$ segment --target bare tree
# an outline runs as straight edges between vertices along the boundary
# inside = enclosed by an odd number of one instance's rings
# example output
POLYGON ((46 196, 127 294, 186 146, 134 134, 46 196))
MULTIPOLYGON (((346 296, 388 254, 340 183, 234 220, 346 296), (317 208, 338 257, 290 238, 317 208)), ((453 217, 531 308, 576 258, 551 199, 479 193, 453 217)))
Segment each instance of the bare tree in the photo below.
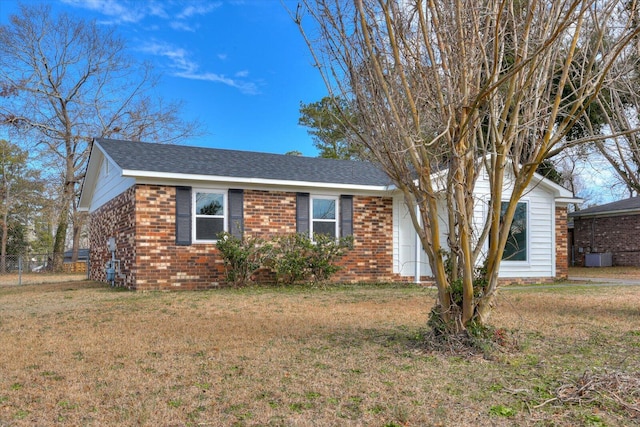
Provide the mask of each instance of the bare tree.
MULTIPOLYGON (((626 191, 617 191, 632 196, 640 193, 640 136, 636 131, 640 122, 640 69, 638 60, 640 56, 640 40, 636 36, 630 47, 622 51, 617 60, 611 64, 611 70, 595 99, 579 119, 568 135, 569 139, 584 139, 594 135, 592 144, 582 145, 570 151, 569 155, 582 162, 588 162, 604 158, 615 175, 613 186, 626 191)), ((640 5, 635 1, 626 0, 620 3, 621 14, 631 21, 630 26, 637 26, 640 22, 639 9, 640 5)), ((606 47, 609 39, 615 39, 620 27, 615 20, 605 30, 604 46, 606 47)), ((569 97, 579 74, 571 74, 565 90, 569 97)), ((590 41, 580 47, 581 52, 576 58, 580 58, 583 52, 588 52, 592 47, 590 41)))
POLYGON ((597 152, 603 156, 611 166, 619 179, 624 185, 629 196, 637 195, 640 191, 640 135, 636 131, 640 117, 640 85, 628 78, 616 80, 615 84, 620 90, 598 98, 598 103, 603 106, 603 111, 605 111, 604 122, 601 126, 603 138, 594 143, 597 152), (624 95, 620 94, 624 89, 624 95))
POLYGON ((356 143, 366 148, 403 193, 413 223, 427 254, 438 289, 437 305, 432 315, 433 324, 446 334, 464 330, 473 322, 486 323, 498 289, 498 272, 518 203, 542 161, 567 145, 565 136, 603 87, 615 78, 613 65, 627 49, 639 30, 619 1, 559 0, 536 1, 460 0, 402 2, 382 0, 305 0, 294 16, 331 94, 355 102, 359 124, 352 128, 356 143), (491 186, 483 224, 476 224, 473 194, 477 179, 484 169, 491 186), (446 202, 448 221, 438 219, 438 205, 446 202), (452 296, 456 287, 462 288, 461 302, 452 296), (309 15, 315 23, 308 26, 302 21, 309 15), (503 206, 503 188, 511 191, 503 206), (590 49, 581 51, 588 39, 590 49), (615 25, 616 32, 608 31, 609 25, 615 25), (441 234, 447 234, 447 242, 441 241, 441 234))
MULTIPOLYGON (((10 223, 26 226, 30 220, 31 209, 42 192, 43 185, 38 172, 28 167, 28 153, 17 146, 5 140, 0 139, 0 273, 6 273, 6 262, 10 231, 10 223)), ((23 242, 26 247, 27 242, 23 242)))
POLYGON ((72 220, 75 243, 84 218, 74 208, 73 201, 79 190, 93 137, 106 137, 163 142, 173 142, 192 135, 198 130, 198 124, 186 122, 179 118, 180 105, 175 103, 166 104, 152 95, 156 80, 149 65, 136 62, 126 52, 126 45, 115 33, 113 29, 100 27, 94 22, 85 22, 65 14, 53 15, 49 6, 39 5, 22 5, 17 15, 11 16, 9 24, 0 27, 0 123, 8 126, 18 136, 33 141, 61 174, 61 210, 53 249, 55 253, 63 253, 68 224, 72 220))

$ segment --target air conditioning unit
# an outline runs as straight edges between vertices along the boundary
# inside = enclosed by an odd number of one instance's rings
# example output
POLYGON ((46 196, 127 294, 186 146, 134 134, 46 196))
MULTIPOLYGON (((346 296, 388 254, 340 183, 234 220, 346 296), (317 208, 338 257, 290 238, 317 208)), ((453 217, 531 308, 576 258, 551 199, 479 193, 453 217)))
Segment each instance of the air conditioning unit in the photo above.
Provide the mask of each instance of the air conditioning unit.
POLYGON ((589 253, 585 254, 585 267, 608 267, 612 266, 612 253, 589 253))

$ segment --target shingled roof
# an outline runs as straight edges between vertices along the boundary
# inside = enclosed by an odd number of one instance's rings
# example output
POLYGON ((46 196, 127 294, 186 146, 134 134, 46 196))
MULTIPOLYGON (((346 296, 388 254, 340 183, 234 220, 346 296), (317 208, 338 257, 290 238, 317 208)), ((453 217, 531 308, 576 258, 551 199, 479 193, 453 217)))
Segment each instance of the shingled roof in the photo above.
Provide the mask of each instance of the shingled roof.
POLYGON ((597 216, 628 213, 640 213, 640 197, 632 197, 630 198, 610 203, 592 207, 578 211, 569 214, 570 217, 576 217, 597 216))
POLYGON ((233 150, 162 144, 106 139, 94 140, 114 162, 125 171, 151 172, 177 174, 274 180, 376 186, 389 186, 391 182, 387 175, 371 162, 328 159, 233 150))

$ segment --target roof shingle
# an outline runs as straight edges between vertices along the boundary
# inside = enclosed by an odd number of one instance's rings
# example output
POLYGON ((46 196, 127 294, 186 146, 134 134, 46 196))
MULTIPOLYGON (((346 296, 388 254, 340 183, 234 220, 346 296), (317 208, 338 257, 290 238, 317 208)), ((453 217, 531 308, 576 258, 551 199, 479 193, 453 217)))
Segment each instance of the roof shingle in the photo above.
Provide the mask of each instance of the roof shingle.
POLYGON ((253 178, 275 180, 359 185, 382 186, 390 185, 391 181, 385 173, 375 165, 369 162, 306 157, 234 150, 209 148, 106 139, 95 140, 113 161, 124 170, 242 178, 253 178))
POLYGON ((610 203, 592 207, 578 211, 570 213, 569 217, 593 216, 610 214, 619 212, 640 211, 640 196, 638 196, 610 203))

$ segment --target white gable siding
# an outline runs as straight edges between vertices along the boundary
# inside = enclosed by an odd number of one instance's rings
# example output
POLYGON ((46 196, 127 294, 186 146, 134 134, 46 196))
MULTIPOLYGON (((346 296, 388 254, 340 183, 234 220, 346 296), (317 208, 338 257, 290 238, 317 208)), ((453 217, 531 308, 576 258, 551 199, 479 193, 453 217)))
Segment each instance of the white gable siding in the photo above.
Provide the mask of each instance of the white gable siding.
MULTIPOLYGON (((541 186, 533 186, 528 188, 521 200, 527 204, 528 221, 527 226, 527 261, 502 261, 500 271, 500 277, 505 278, 549 277, 555 277, 555 208, 554 195, 541 186)), ((415 276, 416 254, 416 234, 412 224, 406 206, 400 196, 394 200, 394 247, 398 254, 394 262, 395 271, 403 276, 415 276)), ((476 183, 474 221, 478 234, 486 218, 489 195, 489 184, 486 174, 482 174, 476 183)), ((439 215, 441 227, 441 243, 446 247, 448 230, 447 226, 448 222, 444 200, 439 205, 439 215)), ((432 276, 425 252, 420 250, 421 275, 432 276)), ((503 200, 507 201, 510 195, 511 182, 507 179, 505 183, 505 190, 503 194, 503 200)), ((485 243, 485 250, 489 246, 485 243)))
MULTIPOLYGON (((528 224, 527 229, 527 261, 502 261, 499 275, 503 278, 550 277, 555 276, 555 211, 554 196, 538 185, 528 187, 520 201, 527 203, 528 224)), ((487 211, 485 201, 489 201, 489 184, 487 176, 484 172, 477 182, 475 191, 477 195, 476 212, 476 220, 480 225, 484 222, 487 211)), ((510 196, 513 183, 510 181, 511 175, 507 172, 505 178, 505 190, 502 194, 503 201, 508 201, 510 196)), ((485 244, 485 249, 489 247, 485 244)))
POLYGON ((420 259, 416 259, 417 234, 414 229, 407 207, 402 196, 396 196, 394 199, 393 209, 394 231, 394 272, 403 276, 410 277, 416 275, 416 267, 419 265, 421 276, 432 276, 426 253, 420 249, 419 254, 420 259))
POLYGON ((555 275, 555 211, 553 199, 546 193, 539 189, 534 189, 520 200, 528 204, 528 225, 527 229, 528 251, 527 261, 518 262, 514 261, 502 261, 500 271, 500 277, 511 278, 536 277, 551 277, 555 275))
POLYGON ((94 191, 89 212, 93 212, 109 201, 117 196, 135 184, 135 179, 122 177, 122 170, 116 166, 104 157, 102 157, 97 180, 94 182, 98 183, 94 191))

